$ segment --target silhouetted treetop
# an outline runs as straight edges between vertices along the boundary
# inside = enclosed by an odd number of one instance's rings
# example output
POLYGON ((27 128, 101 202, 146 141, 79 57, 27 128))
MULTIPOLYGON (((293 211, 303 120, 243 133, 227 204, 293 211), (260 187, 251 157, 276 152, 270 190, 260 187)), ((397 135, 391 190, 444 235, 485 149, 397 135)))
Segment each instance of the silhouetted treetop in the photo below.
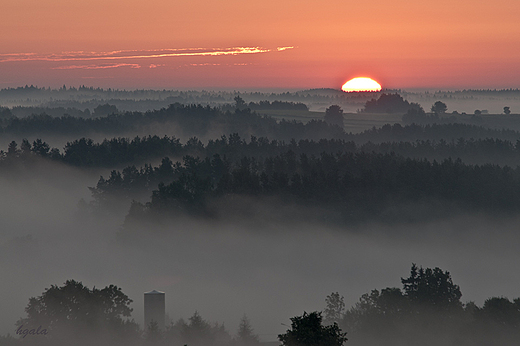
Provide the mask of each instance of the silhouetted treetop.
POLYGON ((336 125, 343 129, 344 128, 344 124, 343 111, 340 106, 336 105, 332 105, 326 109, 325 115, 324 119, 326 123, 333 125, 336 125))
POLYGON ((298 316, 291 318, 291 329, 285 333, 278 336, 279 339, 283 346, 342 346, 347 340, 346 333, 343 333, 336 323, 329 326, 323 326, 321 312, 315 312, 309 313, 304 312, 302 316, 298 316))
POLYGON ((341 328, 348 331, 352 342, 367 346, 377 344, 408 346, 424 345, 469 346, 481 346, 497 344, 512 346, 517 344, 520 339, 520 297, 512 301, 503 297, 494 297, 487 299, 481 308, 471 301, 463 305, 460 300, 461 294, 459 286, 454 284, 449 273, 438 268, 419 268, 413 263, 409 278, 402 279, 403 289, 395 288, 376 289, 362 295, 357 303, 341 315, 339 322, 341 328))
POLYGON ((415 109, 419 110, 423 108, 419 104, 415 103, 411 103, 403 99, 403 97, 396 93, 394 94, 388 94, 384 93, 380 95, 379 99, 374 99, 367 101, 364 107, 363 112, 370 113, 400 113, 404 114, 411 109, 415 109))
POLYGON ((462 304, 460 300, 462 294, 458 285, 453 283, 450 273, 437 267, 433 269, 429 268, 424 269, 413 264, 410 273, 410 277, 401 280, 403 285, 405 295, 409 300, 415 304, 442 309, 462 308, 462 304))
POLYGON ((133 302, 122 291, 118 286, 110 285, 102 289, 89 289, 80 282, 73 280, 67 280, 63 286, 52 285, 43 292, 41 296, 30 298, 26 309, 27 317, 21 319, 17 322, 17 326, 26 326, 30 328, 41 326, 48 329, 47 339, 56 343, 67 341, 72 342, 79 339, 94 340, 98 341, 112 339, 116 336, 123 338, 134 338, 138 336, 138 326, 133 322, 128 320, 133 309, 128 306, 133 302))
POLYGON ((432 105, 431 110, 432 112, 438 114, 445 114, 448 108, 446 104, 440 101, 437 101, 432 105))

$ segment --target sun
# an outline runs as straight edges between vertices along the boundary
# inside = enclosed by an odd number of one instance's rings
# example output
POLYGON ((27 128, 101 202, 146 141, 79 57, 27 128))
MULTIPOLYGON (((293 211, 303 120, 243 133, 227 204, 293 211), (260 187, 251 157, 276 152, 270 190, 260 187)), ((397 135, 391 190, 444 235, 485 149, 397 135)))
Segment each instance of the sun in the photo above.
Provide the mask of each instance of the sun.
POLYGON ((380 91, 382 88, 380 84, 374 80, 370 78, 364 77, 359 77, 351 79, 347 82, 341 87, 344 92, 373 92, 380 91))

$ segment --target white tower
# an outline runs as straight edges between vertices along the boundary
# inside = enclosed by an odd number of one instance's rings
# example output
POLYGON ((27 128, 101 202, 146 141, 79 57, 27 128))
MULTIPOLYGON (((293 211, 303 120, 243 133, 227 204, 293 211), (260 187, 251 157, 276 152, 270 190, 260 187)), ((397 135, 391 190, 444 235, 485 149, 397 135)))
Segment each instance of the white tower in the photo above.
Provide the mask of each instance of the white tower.
POLYGON ((152 321, 157 323, 160 330, 164 330, 165 326, 165 293, 160 291, 152 290, 152 291, 144 293, 144 320, 145 324, 144 329, 147 330, 150 325, 152 321))

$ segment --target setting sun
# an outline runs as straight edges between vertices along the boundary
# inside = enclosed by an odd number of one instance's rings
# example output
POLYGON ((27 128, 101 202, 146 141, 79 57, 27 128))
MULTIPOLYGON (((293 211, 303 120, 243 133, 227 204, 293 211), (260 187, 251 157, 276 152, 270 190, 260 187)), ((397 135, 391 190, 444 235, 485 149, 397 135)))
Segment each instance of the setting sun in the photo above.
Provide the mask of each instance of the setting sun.
POLYGON ((373 79, 365 77, 359 77, 351 79, 347 82, 341 87, 344 92, 363 92, 368 91, 372 92, 379 91, 382 89, 381 85, 373 79))

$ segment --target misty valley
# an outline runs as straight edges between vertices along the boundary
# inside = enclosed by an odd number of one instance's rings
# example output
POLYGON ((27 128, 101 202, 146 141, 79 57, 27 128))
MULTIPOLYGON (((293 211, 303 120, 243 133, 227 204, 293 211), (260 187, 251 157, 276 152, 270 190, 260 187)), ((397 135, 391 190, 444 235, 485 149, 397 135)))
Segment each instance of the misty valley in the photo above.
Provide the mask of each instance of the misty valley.
POLYGON ((518 269, 520 238, 520 91, 516 89, 419 92, 386 89, 381 92, 346 93, 331 89, 314 89, 295 92, 257 92, 140 90, 130 91, 82 87, 53 89, 29 87, 0 90, 0 272, 1 282, 0 345, 144 345, 233 346, 272 345, 296 346, 387 345, 518 345, 520 341, 520 274, 518 269), (159 319, 148 319, 144 292, 166 293, 159 319))

